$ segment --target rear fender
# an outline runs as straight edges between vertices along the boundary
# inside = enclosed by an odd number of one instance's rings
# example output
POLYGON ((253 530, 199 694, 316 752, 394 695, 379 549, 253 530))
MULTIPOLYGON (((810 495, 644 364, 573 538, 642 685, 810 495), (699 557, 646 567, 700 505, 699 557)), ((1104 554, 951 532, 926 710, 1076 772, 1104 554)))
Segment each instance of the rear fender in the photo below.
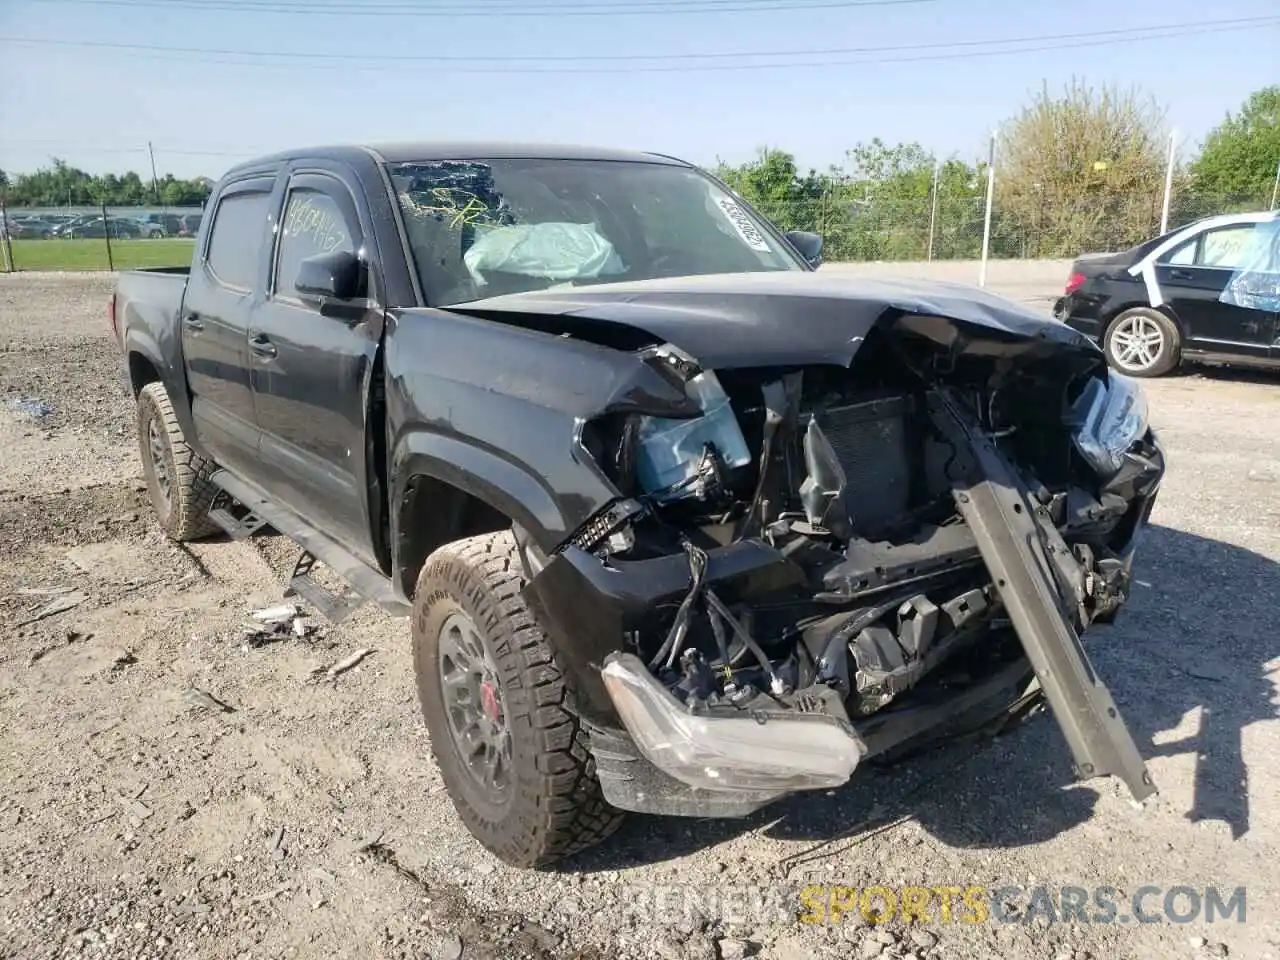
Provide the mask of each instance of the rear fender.
MULTIPOLYGON (((189 444, 197 445, 197 435, 192 417, 190 398, 185 379, 184 370, 179 358, 177 363, 167 359, 160 343, 145 329, 127 327, 122 348, 126 364, 125 376, 129 376, 128 361, 131 355, 141 356, 157 371, 169 397, 174 413, 189 444)), ((130 387, 135 398, 142 385, 130 381, 130 387)))

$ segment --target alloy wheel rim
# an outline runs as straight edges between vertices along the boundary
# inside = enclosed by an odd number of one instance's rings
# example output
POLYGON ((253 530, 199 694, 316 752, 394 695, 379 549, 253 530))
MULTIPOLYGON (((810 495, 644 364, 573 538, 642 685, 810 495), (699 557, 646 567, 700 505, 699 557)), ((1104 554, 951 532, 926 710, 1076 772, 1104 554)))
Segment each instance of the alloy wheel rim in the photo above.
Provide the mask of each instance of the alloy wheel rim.
POLYGON ((453 613, 440 630, 438 646, 438 666, 444 704, 451 734, 464 766, 479 785, 494 795, 501 796, 509 790, 513 774, 511 736, 496 667, 484 644, 477 627, 469 617, 461 613, 453 613))
POLYGON ((1139 372, 1148 370, 1158 362, 1165 350, 1165 336, 1158 323, 1149 317, 1138 315, 1122 321, 1111 336, 1111 352, 1118 366, 1126 370, 1139 372))
POLYGON ((152 419, 148 425, 148 441, 150 457, 157 488, 166 506, 170 505, 171 491, 171 478, 169 472, 164 439, 156 420, 152 419))

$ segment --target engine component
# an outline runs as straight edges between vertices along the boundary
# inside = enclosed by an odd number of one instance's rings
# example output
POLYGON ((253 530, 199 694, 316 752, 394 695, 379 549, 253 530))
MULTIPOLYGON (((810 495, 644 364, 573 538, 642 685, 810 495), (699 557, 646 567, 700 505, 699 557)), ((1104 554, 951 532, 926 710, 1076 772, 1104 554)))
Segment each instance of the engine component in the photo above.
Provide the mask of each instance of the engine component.
POLYGON ((811 524, 829 531, 843 542, 852 536, 849 517, 843 499, 847 480, 836 453, 816 419, 810 419, 804 439, 804 450, 807 475, 800 487, 799 493, 807 518, 811 524))
POLYGON ((907 513, 913 487, 907 418, 913 410, 913 397, 895 396, 860 403, 828 408, 815 413, 814 418, 841 468, 845 479, 841 498, 854 530, 866 537, 907 513))

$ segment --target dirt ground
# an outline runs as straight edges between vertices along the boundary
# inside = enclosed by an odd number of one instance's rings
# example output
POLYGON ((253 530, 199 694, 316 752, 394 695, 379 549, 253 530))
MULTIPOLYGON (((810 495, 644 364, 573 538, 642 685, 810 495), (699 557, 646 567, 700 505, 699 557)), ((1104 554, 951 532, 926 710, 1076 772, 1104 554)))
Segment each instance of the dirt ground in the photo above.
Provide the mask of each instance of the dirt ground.
POLYGON ((0 276, 0 955, 5 957, 578 958, 917 958, 1274 958, 1280 955, 1280 726, 1276 712, 1280 634, 1280 377, 1198 372, 1151 383, 1148 395, 1170 454, 1169 474, 1138 562, 1135 596, 1117 624, 1089 634, 1088 650, 1135 735, 1161 793, 1139 810, 1112 780, 1074 783, 1062 735, 1044 714, 997 740, 939 750, 890 771, 862 770, 846 788, 782 802, 743 822, 632 818, 609 843, 549 872, 514 871, 489 858, 461 827, 430 758, 412 681, 407 625, 368 608, 308 639, 246 645, 241 631, 247 611, 278 601, 293 551, 277 536, 176 546, 158 535, 140 479, 130 404, 119 385, 117 356, 107 333, 108 276, 0 276), (803 885, 1113 886, 1124 900, 1142 886, 1247 889, 1246 922, 1137 923, 1027 922, 868 924, 855 912, 836 924, 799 923, 794 890, 803 885), (315 683, 313 672, 366 647, 373 652, 337 679, 315 683), (71 609, 27 623, 51 602, 71 609), (26 397, 46 402, 47 413, 13 402, 26 397))

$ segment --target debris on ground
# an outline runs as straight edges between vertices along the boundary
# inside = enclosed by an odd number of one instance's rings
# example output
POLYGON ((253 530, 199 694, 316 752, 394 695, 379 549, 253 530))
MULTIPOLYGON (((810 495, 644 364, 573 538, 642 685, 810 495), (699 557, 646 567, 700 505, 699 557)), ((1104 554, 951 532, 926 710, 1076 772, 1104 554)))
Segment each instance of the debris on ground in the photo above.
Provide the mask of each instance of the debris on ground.
POLYGON ((57 586, 53 587, 40 587, 22 588, 15 591, 15 595, 26 597, 46 597, 59 596, 65 594, 73 593, 76 588, 68 586, 57 586))
POLYGON ((58 596, 27 618, 19 621, 15 626, 22 627, 68 611, 78 606, 90 598, 86 594, 77 592, 58 596))
POLYGON ((300 612, 297 606, 292 604, 284 604, 253 611, 250 615, 254 620, 270 624, 282 624, 290 621, 299 616, 300 612))
POLYGON ((346 658, 330 666, 325 673, 326 677, 330 679, 335 678, 358 665, 361 661, 374 652, 371 648, 362 648, 346 658))
POLYGON ((235 708, 216 697, 212 694, 199 688, 192 686, 183 691, 182 699, 191 706, 209 709, 223 713, 235 713, 235 708))
POLYGON ((287 851, 283 846, 283 842, 285 831, 285 826, 280 826, 273 834, 269 848, 270 855, 273 859, 282 860, 287 856, 287 851))
POLYGON ((31 654, 28 661, 28 665, 34 665, 49 654, 67 645, 92 639, 94 634, 81 632, 70 628, 66 633, 64 642, 60 644, 52 644, 42 647, 31 654))
POLYGON ((23 397, 6 402, 6 407, 21 418, 36 422, 42 421, 54 412, 53 407, 45 401, 35 398, 23 397))
POLYGON ((294 605, 282 605, 255 611, 250 614, 251 621, 244 626, 242 649, 246 650, 260 647, 284 639, 291 634, 295 639, 305 640, 318 633, 318 628, 302 615, 298 607, 294 605))
POLYGON ((364 836, 355 843, 351 851, 353 853, 361 853, 379 845, 382 839, 385 835, 385 829, 379 829, 364 836))
POLYGON ((135 799, 121 799, 122 803, 131 825, 136 828, 153 815, 153 811, 139 800, 135 799))

